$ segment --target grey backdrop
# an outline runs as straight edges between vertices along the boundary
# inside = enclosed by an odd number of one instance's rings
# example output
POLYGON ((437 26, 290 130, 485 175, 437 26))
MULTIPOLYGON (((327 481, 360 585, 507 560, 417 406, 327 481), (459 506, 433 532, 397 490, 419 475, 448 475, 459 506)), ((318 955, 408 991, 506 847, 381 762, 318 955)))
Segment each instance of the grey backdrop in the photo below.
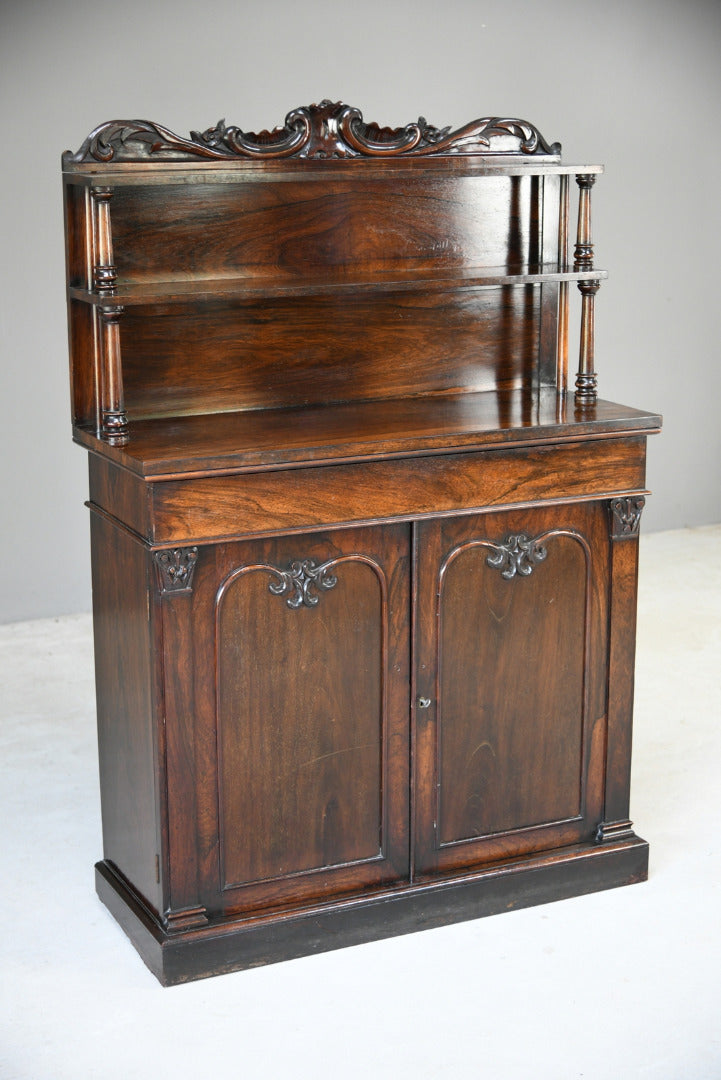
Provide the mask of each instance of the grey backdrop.
POLYGON ((112 118, 154 119, 180 133, 208 127, 222 116, 252 131, 281 123, 288 109, 328 96, 359 106, 367 119, 400 126, 422 114, 439 127, 494 113, 530 119, 549 140, 562 140, 565 161, 606 163, 607 172, 594 189, 594 231, 598 263, 612 273, 597 301, 597 360, 602 396, 665 414, 664 434, 651 440, 648 482, 654 493, 643 519, 646 530, 721 521, 721 436, 717 419, 721 387, 718 357, 721 303, 714 271, 718 260, 721 78, 721 4, 716 0, 611 0, 593 5, 572 0, 305 0, 247 0, 0 0, 3 165, 1 318, 3 407, 0 427, 3 481, 0 622, 89 609, 90 601, 85 453, 70 442, 60 172, 60 151, 77 147, 94 125, 112 118))

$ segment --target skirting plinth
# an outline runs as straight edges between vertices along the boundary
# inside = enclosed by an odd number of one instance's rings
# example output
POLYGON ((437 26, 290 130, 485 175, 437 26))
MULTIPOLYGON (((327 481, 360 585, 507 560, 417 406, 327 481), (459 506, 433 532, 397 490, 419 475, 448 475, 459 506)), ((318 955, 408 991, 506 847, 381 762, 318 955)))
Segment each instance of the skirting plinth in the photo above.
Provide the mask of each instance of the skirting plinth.
POLYGON ((481 872, 436 882, 424 882, 262 917, 224 917, 192 930, 167 932, 107 862, 96 863, 96 887, 99 896, 131 940, 147 966, 165 986, 386 938, 643 881, 648 877, 648 843, 635 836, 622 842, 575 847, 495 865, 481 872))

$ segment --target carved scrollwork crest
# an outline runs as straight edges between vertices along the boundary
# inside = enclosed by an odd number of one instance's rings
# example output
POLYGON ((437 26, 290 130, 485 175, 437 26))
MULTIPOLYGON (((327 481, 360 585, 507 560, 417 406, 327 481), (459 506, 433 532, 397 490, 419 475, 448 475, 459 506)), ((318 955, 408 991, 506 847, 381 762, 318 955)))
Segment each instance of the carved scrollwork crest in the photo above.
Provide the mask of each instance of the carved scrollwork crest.
POLYGON ((538 538, 530 539, 524 534, 509 535, 503 544, 493 544, 494 554, 488 555, 486 561, 489 567, 501 569, 501 576, 508 581, 514 578, 517 574, 525 577, 532 573, 535 566, 547 558, 547 549, 538 538))
POLYGON ((610 502, 612 518, 611 532, 614 539, 621 539, 636 536, 639 531, 641 515, 645 505, 645 498, 640 496, 614 498, 610 502))
POLYGON ((198 557, 198 547, 189 547, 155 552, 155 561, 159 576, 162 593, 186 593, 192 590, 193 577, 198 557))
POLYGON ((319 595, 311 590, 326 591, 332 589, 337 583, 337 577, 330 572, 332 565, 331 561, 318 565, 311 559, 291 561, 288 570, 279 570, 272 567, 267 567, 279 580, 269 583, 269 591, 275 595, 284 596, 289 592, 286 601, 289 608, 298 610, 301 606, 313 607, 319 603, 319 595))
POLYGON ((297 108, 287 114, 284 125, 271 131, 247 132, 222 120, 201 132, 193 131, 185 138, 156 123, 145 120, 117 120, 104 123, 93 130, 75 154, 66 151, 65 163, 159 160, 192 160, 196 158, 216 160, 245 158, 263 160, 290 157, 318 159, 329 158, 395 158, 401 156, 480 154, 503 154, 560 156, 560 143, 548 144, 536 127, 524 120, 499 117, 483 117, 454 130, 434 127, 421 116, 418 121, 398 128, 382 127, 376 123, 365 123, 361 111, 355 107, 325 99, 319 103, 297 108))

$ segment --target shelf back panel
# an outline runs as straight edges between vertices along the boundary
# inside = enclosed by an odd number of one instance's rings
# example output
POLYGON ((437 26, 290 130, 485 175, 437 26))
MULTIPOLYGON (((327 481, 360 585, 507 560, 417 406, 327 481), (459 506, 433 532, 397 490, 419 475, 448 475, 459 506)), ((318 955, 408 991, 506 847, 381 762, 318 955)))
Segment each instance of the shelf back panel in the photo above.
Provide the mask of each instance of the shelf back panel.
POLYGON ((406 179, 268 182, 230 185, 203 184, 116 188, 111 207, 114 253, 119 282, 231 276, 291 279, 311 271, 352 269, 355 276, 376 271, 497 266, 515 267, 539 261, 539 193, 543 183, 536 177, 420 176, 406 179))
POLYGON ((289 407, 312 404, 528 386, 538 357, 541 287, 526 286, 368 295, 323 296, 310 298, 273 298, 260 302, 168 306, 153 309, 152 319, 145 308, 127 308, 122 321, 123 368, 126 405, 130 419, 249 409, 289 407))

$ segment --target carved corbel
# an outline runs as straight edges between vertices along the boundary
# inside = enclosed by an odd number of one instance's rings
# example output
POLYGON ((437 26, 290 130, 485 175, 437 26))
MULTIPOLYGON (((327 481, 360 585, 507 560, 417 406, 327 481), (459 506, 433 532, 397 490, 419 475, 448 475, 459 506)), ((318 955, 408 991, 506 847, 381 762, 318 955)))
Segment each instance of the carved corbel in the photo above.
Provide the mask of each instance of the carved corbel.
POLYGON ((645 505, 645 496, 625 496, 612 499, 609 504, 611 515, 611 535, 614 540, 636 537, 639 532, 641 515, 645 505))
POLYGON ((194 573, 198 557, 198 547, 182 547, 169 550, 155 552, 154 557, 159 579, 161 594, 187 594, 192 592, 192 585, 194 573))

